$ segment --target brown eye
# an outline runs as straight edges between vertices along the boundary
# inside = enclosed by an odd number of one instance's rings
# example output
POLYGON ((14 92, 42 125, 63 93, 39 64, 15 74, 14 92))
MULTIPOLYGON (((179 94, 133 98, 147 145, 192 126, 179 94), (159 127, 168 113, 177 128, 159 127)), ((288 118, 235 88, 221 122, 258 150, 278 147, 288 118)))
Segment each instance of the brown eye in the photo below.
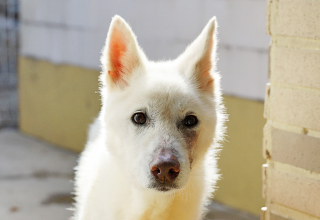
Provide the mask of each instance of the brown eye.
POLYGON ((198 124, 198 120, 196 116, 192 115, 189 115, 185 117, 184 121, 184 125, 187 127, 192 127, 197 125, 198 124))
POLYGON ((141 113, 135 113, 132 117, 132 121, 137 124, 141 125, 146 123, 146 118, 145 114, 140 112, 141 113))

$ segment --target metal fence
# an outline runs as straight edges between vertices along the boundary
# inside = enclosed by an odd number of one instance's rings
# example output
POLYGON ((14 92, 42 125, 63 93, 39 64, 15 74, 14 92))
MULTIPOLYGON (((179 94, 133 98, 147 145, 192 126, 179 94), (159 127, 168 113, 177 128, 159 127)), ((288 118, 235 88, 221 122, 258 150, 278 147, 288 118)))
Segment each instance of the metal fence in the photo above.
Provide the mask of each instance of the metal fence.
POLYGON ((18 35, 19 19, 19 13, 18 0, 0 0, 0 127, 13 127, 17 126, 18 120, 18 114, 17 81, 17 59, 19 43, 18 35))

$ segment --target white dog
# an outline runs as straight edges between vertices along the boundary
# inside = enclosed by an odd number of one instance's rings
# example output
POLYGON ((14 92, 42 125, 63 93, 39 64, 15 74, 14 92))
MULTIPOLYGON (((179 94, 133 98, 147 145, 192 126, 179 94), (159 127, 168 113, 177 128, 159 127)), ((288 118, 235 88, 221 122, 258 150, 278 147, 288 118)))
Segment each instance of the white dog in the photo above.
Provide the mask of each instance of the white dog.
POLYGON ((101 60, 103 67, 103 71, 100 77, 101 83, 101 90, 102 108, 99 116, 90 129, 88 141, 85 149, 81 156, 76 174, 76 199, 74 220, 197 220, 203 218, 205 211, 205 207, 213 193, 215 184, 219 177, 216 166, 217 154, 219 146, 218 141, 222 140, 224 116, 219 84, 220 78, 216 70, 216 32, 217 24, 214 17, 210 20, 202 32, 192 44, 175 60, 163 62, 155 62, 149 61, 139 46, 130 26, 119 16, 115 16, 112 20, 101 60))

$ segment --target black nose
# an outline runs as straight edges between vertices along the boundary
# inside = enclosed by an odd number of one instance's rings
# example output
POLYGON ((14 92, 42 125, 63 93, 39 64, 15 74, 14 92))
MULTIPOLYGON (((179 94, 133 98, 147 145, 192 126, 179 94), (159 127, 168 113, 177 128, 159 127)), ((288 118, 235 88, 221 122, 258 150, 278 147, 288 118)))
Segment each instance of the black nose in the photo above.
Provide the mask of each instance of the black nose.
POLYGON ((175 180, 179 174, 180 170, 180 164, 177 158, 172 154, 160 154, 154 159, 150 165, 151 172, 155 178, 155 179, 161 183, 165 183, 170 182, 175 180))

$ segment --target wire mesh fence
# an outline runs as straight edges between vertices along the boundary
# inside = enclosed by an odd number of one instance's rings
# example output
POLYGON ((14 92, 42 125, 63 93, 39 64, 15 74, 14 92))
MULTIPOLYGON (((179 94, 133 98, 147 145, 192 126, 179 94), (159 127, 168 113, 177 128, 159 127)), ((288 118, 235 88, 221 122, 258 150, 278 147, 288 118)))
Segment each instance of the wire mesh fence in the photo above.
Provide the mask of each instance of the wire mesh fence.
POLYGON ((18 108, 17 85, 17 59, 19 43, 18 35, 19 27, 19 13, 18 0, 0 0, 0 127, 12 127, 17 126, 18 120, 18 108))

